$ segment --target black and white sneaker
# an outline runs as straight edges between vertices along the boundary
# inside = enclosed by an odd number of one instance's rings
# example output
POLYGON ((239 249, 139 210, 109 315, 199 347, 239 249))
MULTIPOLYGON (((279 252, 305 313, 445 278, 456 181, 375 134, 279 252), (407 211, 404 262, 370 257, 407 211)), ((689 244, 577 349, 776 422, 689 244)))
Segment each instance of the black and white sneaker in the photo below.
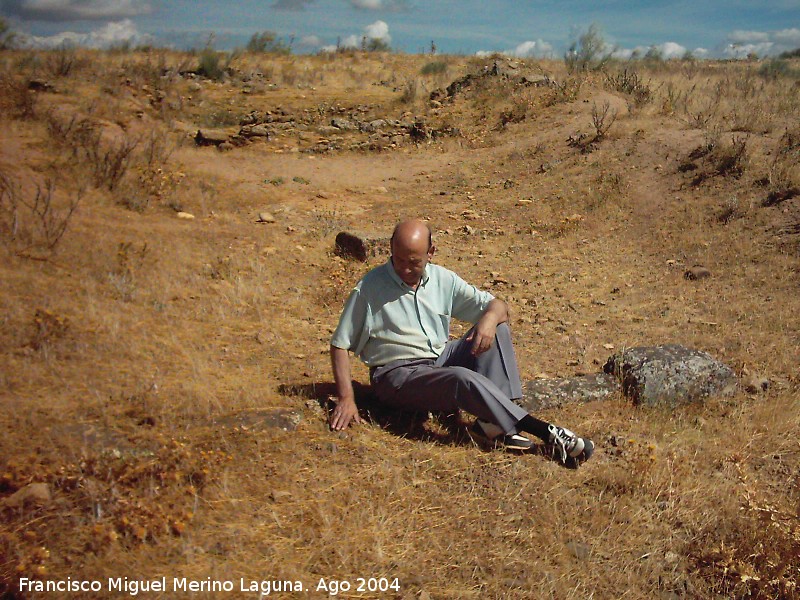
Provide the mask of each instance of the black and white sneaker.
POLYGON ((501 445, 508 449, 525 451, 530 449, 533 444, 528 438, 518 434, 505 434, 503 430, 495 424, 477 419, 470 431, 475 436, 481 438, 497 445, 501 445))
POLYGON ((568 429, 549 424, 548 430, 550 434, 550 438, 549 442, 553 449, 554 455, 557 454, 562 463, 578 464, 587 461, 592 455, 594 451, 594 444, 590 439, 579 437, 568 429))

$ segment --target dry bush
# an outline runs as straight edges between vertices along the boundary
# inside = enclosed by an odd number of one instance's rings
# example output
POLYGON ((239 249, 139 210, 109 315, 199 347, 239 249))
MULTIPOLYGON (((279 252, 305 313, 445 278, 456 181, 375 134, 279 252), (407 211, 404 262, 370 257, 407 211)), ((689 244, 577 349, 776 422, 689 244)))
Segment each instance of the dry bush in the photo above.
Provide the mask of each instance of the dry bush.
POLYGON ((145 137, 140 151, 133 159, 134 163, 131 168, 132 176, 120 186, 116 196, 118 203, 135 212, 144 212, 154 202, 164 206, 170 205, 185 176, 182 172, 170 168, 169 161, 176 147, 163 129, 153 128, 145 137))
POLYGON ((626 68, 616 73, 606 73, 606 84, 610 89, 632 96, 635 107, 640 108, 652 101, 653 93, 650 82, 645 83, 639 73, 635 71, 626 68))
POLYGON ((88 170, 92 184, 96 187, 113 191, 119 184, 134 160, 134 151, 140 143, 140 139, 131 137, 124 132, 115 137, 104 136, 103 126, 96 121, 90 118, 73 115, 67 119, 54 112, 47 114, 47 126, 53 141, 70 149, 73 158, 88 170))
POLYGON ((54 251, 64 235, 71 219, 80 202, 81 192, 68 201, 65 206, 59 207, 55 196, 56 186, 54 181, 46 180, 43 185, 37 183, 32 198, 27 198, 21 188, 11 177, 4 173, 0 173, 0 235, 7 249, 18 256, 29 257, 45 257, 54 251))
POLYGON ((616 120, 617 114, 616 110, 611 110, 609 101, 604 101, 602 108, 598 108, 595 102, 592 107, 592 122, 595 132, 594 141, 598 142, 602 140, 608 132, 610 128, 616 120))
POLYGON ((578 97, 585 81, 585 77, 578 75, 576 76, 567 77, 560 81, 556 81, 550 91, 546 105, 551 106, 563 103, 567 103, 575 101, 578 97))
POLYGON ((780 139, 776 149, 773 153, 773 157, 768 166, 767 179, 770 196, 777 198, 789 195, 800 195, 800 127, 786 130, 780 139))
POLYGON ((65 78, 74 76, 85 70, 92 63, 86 54, 70 44, 66 43, 53 50, 45 51, 44 68, 49 76, 57 78, 65 78))
POLYGON ((30 89, 29 82, 27 79, 17 77, 7 71, 3 71, 0 75, 0 110, 5 118, 10 116, 16 118, 25 120, 35 118, 37 114, 38 97, 36 92, 30 89))

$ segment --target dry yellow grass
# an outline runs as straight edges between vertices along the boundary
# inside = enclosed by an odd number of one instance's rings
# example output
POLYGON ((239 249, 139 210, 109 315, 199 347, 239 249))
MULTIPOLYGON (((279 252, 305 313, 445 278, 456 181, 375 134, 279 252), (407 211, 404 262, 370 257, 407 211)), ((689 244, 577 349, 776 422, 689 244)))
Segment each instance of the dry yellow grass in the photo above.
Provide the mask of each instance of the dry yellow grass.
POLYGON ((343 597, 566 598, 800 597, 800 403, 798 395, 798 196, 763 206, 769 194, 798 188, 797 80, 761 78, 755 63, 636 66, 652 94, 640 103, 599 73, 571 80, 560 62, 527 65, 559 81, 559 87, 518 87, 501 78, 485 78, 438 109, 427 101, 432 90, 482 67, 477 60, 444 56, 447 68, 422 72, 431 57, 351 54, 326 57, 237 57, 233 79, 218 84, 182 77, 197 59, 173 53, 78 55, 68 75, 58 77, 56 55, 5 52, 2 56, 0 172, 11 184, 1 207, 0 326, 0 592, 16 598, 20 578, 103 581, 103 590, 74 597, 109 597, 107 578, 212 580, 235 581, 234 592, 202 592, 197 597, 258 597, 239 590, 239 579, 301 581, 314 598, 319 579, 351 581, 343 597), (428 217, 437 233, 438 261, 509 301, 523 378, 597 371, 610 352, 607 348, 676 342, 708 351, 737 369, 767 375, 771 389, 666 411, 642 410, 621 399, 547 411, 543 416, 593 437, 599 449, 591 462, 572 472, 538 454, 521 456, 478 448, 459 424, 435 417, 422 423, 385 413, 343 434, 329 433, 320 401, 329 387, 328 340, 349 287, 370 267, 333 257, 333 237, 343 228, 386 237, 398 218, 428 217), (458 127, 459 135, 371 151, 308 152, 332 117, 360 110, 364 118, 423 119, 433 128, 458 127), (192 144, 194 131, 212 124, 234 133, 243 114, 280 108, 302 125, 224 153, 192 144), (121 178, 112 186, 96 155, 125 140, 137 142, 121 178), (295 431, 261 427, 253 414, 281 408, 303 417, 295 431), (30 483, 47 483, 51 501, 8 506, 7 499, 30 483), (602 139, 591 144, 593 111, 607 103, 617 117, 602 139), (49 178, 55 185, 47 212, 29 208, 36 188, 49 178), (399 590, 357 591, 358 577, 397 579, 399 590), (84 120, 104 136, 96 151, 72 126, 84 120), (47 223, 58 223, 77 200, 67 228, 51 249, 47 223), (682 277, 694 263, 708 266, 713 277, 697 282, 682 277), (27 91, 30 78, 46 78, 58 93, 27 91), (747 142, 735 169, 726 161, 740 136, 747 142), (276 223, 255 223, 260 210, 273 213, 276 223))

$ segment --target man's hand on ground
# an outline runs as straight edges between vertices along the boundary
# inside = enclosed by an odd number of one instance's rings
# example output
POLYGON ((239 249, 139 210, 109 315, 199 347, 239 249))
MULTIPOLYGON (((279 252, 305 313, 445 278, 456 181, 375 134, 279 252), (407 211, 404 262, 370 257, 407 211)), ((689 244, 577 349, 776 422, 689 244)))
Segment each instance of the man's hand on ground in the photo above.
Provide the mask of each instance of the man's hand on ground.
POLYGON ((354 399, 350 398, 338 400, 335 407, 330 416, 330 426, 332 430, 338 431, 346 429, 352 422, 359 424, 362 422, 357 409, 354 399))

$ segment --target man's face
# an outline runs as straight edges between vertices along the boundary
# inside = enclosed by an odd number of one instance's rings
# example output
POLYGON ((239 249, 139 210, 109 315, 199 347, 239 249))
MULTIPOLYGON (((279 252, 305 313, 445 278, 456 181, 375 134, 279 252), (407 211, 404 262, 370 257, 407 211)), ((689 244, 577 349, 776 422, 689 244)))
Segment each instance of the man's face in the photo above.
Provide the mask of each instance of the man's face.
POLYGON ((411 287, 414 287, 418 285, 422 277, 424 269, 432 257, 435 249, 432 245, 429 248, 427 238, 420 241, 416 240, 409 244, 400 243, 396 242, 392 244, 392 263, 395 271, 402 281, 411 287))

